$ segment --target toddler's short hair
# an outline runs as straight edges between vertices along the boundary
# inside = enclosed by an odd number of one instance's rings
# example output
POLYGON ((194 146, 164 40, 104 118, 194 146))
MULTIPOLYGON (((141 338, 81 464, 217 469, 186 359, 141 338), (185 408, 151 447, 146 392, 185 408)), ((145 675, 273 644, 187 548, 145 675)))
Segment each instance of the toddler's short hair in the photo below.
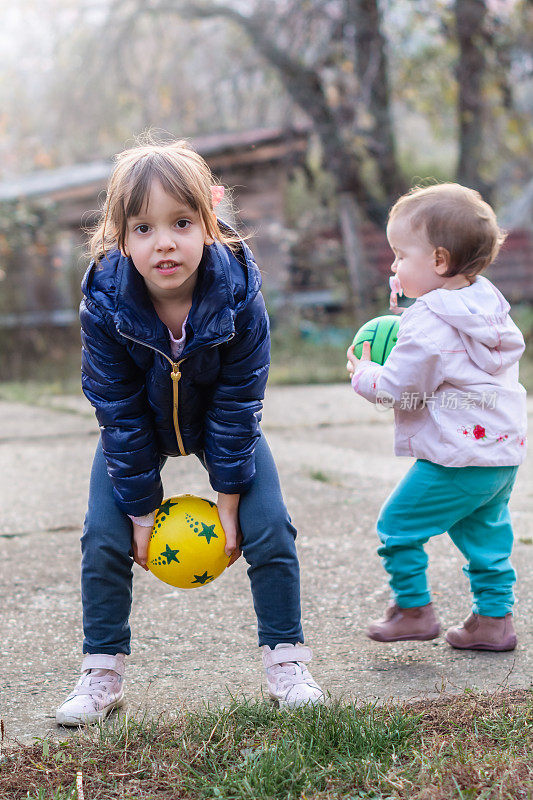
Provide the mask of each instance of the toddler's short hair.
POLYGON ((445 249, 449 255, 449 267, 443 277, 451 277, 458 274, 463 274, 468 277, 478 274, 488 267, 495 259, 506 237, 506 233, 499 228, 495 213, 490 205, 483 200, 479 192, 455 183, 444 183, 424 187, 416 186, 397 200, 389 214, 389 221, 405 216, 414 231, 423 231, 432 246, 445 249))

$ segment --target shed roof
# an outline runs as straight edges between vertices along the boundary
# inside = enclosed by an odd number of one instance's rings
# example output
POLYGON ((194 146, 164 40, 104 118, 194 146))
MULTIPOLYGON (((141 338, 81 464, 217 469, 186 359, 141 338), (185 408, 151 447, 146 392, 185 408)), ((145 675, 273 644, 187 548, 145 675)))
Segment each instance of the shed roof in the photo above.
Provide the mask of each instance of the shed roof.
MULTIPOLYGON (((23 198, 44 196, 80 187, 105 184, 113 167, 112 160, 102 160, 94 162, 70 165, 50 170, 42 170, 18 176, 0 182, 0 203, 23 198)), ((240 153, 249 153, 257 149, 257 158, 261 161, 261 148, 296 138, 306 137, 309 131, 304 128, 289 129, 273 128, 215 134, 194 138, 190 140, 194 148, 204 157, 209 160, 219 156, 235 154, 237 162, 240 153)))

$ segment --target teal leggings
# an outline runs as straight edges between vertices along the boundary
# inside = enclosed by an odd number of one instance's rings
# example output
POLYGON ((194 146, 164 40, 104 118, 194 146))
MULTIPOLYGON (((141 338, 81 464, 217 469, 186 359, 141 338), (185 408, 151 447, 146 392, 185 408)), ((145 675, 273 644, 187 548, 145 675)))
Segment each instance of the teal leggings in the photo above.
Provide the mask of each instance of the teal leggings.
POLYGON ((513 534, 508 504, 518 468, 514 466, 502 467, 446 467, 424 460, 417 460, 386 501, 380 512, 376 530, 383 545, 377 550, 390 577, 389 581, 396 603, 403 608, 423 606, 431 601, 426 575, 427 559, 423 546, 431 537, 446 531, 468 562, 463 569, 469 580, 474 600, 473 611, 486 616, 502 617, 513 609, 516 574, 509 560, 513 543, 513 534))

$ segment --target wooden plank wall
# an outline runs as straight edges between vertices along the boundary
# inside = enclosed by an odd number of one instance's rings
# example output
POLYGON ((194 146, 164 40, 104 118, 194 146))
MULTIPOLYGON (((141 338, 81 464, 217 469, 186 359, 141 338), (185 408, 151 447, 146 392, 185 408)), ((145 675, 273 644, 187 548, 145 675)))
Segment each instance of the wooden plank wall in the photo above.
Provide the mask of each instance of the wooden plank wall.
MULTIPOLYGON (((524 302, 533 302, 533 233, 527 230, 511 231, 499 254, 498 258, 485 274, 502 292, 511 303, 524 302)), ((385 234, 374 226, 368 225, 364 228, 363 239, 368 268, 369 281, 373 289, 384 283, 389 275, 392 256, 385 234)))

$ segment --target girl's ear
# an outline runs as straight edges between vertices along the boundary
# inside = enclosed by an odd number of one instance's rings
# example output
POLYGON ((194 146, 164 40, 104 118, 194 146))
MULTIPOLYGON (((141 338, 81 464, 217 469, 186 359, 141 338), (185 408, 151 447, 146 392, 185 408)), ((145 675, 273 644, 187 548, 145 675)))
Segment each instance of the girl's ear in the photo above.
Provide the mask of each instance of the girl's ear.
POLYGON ((451 259, 449 251, 445 248, 441 247, 437 247, 434 252, 435 264, 435 270, 438 275, 442 276, 448 271, 450 264, 451 259))

